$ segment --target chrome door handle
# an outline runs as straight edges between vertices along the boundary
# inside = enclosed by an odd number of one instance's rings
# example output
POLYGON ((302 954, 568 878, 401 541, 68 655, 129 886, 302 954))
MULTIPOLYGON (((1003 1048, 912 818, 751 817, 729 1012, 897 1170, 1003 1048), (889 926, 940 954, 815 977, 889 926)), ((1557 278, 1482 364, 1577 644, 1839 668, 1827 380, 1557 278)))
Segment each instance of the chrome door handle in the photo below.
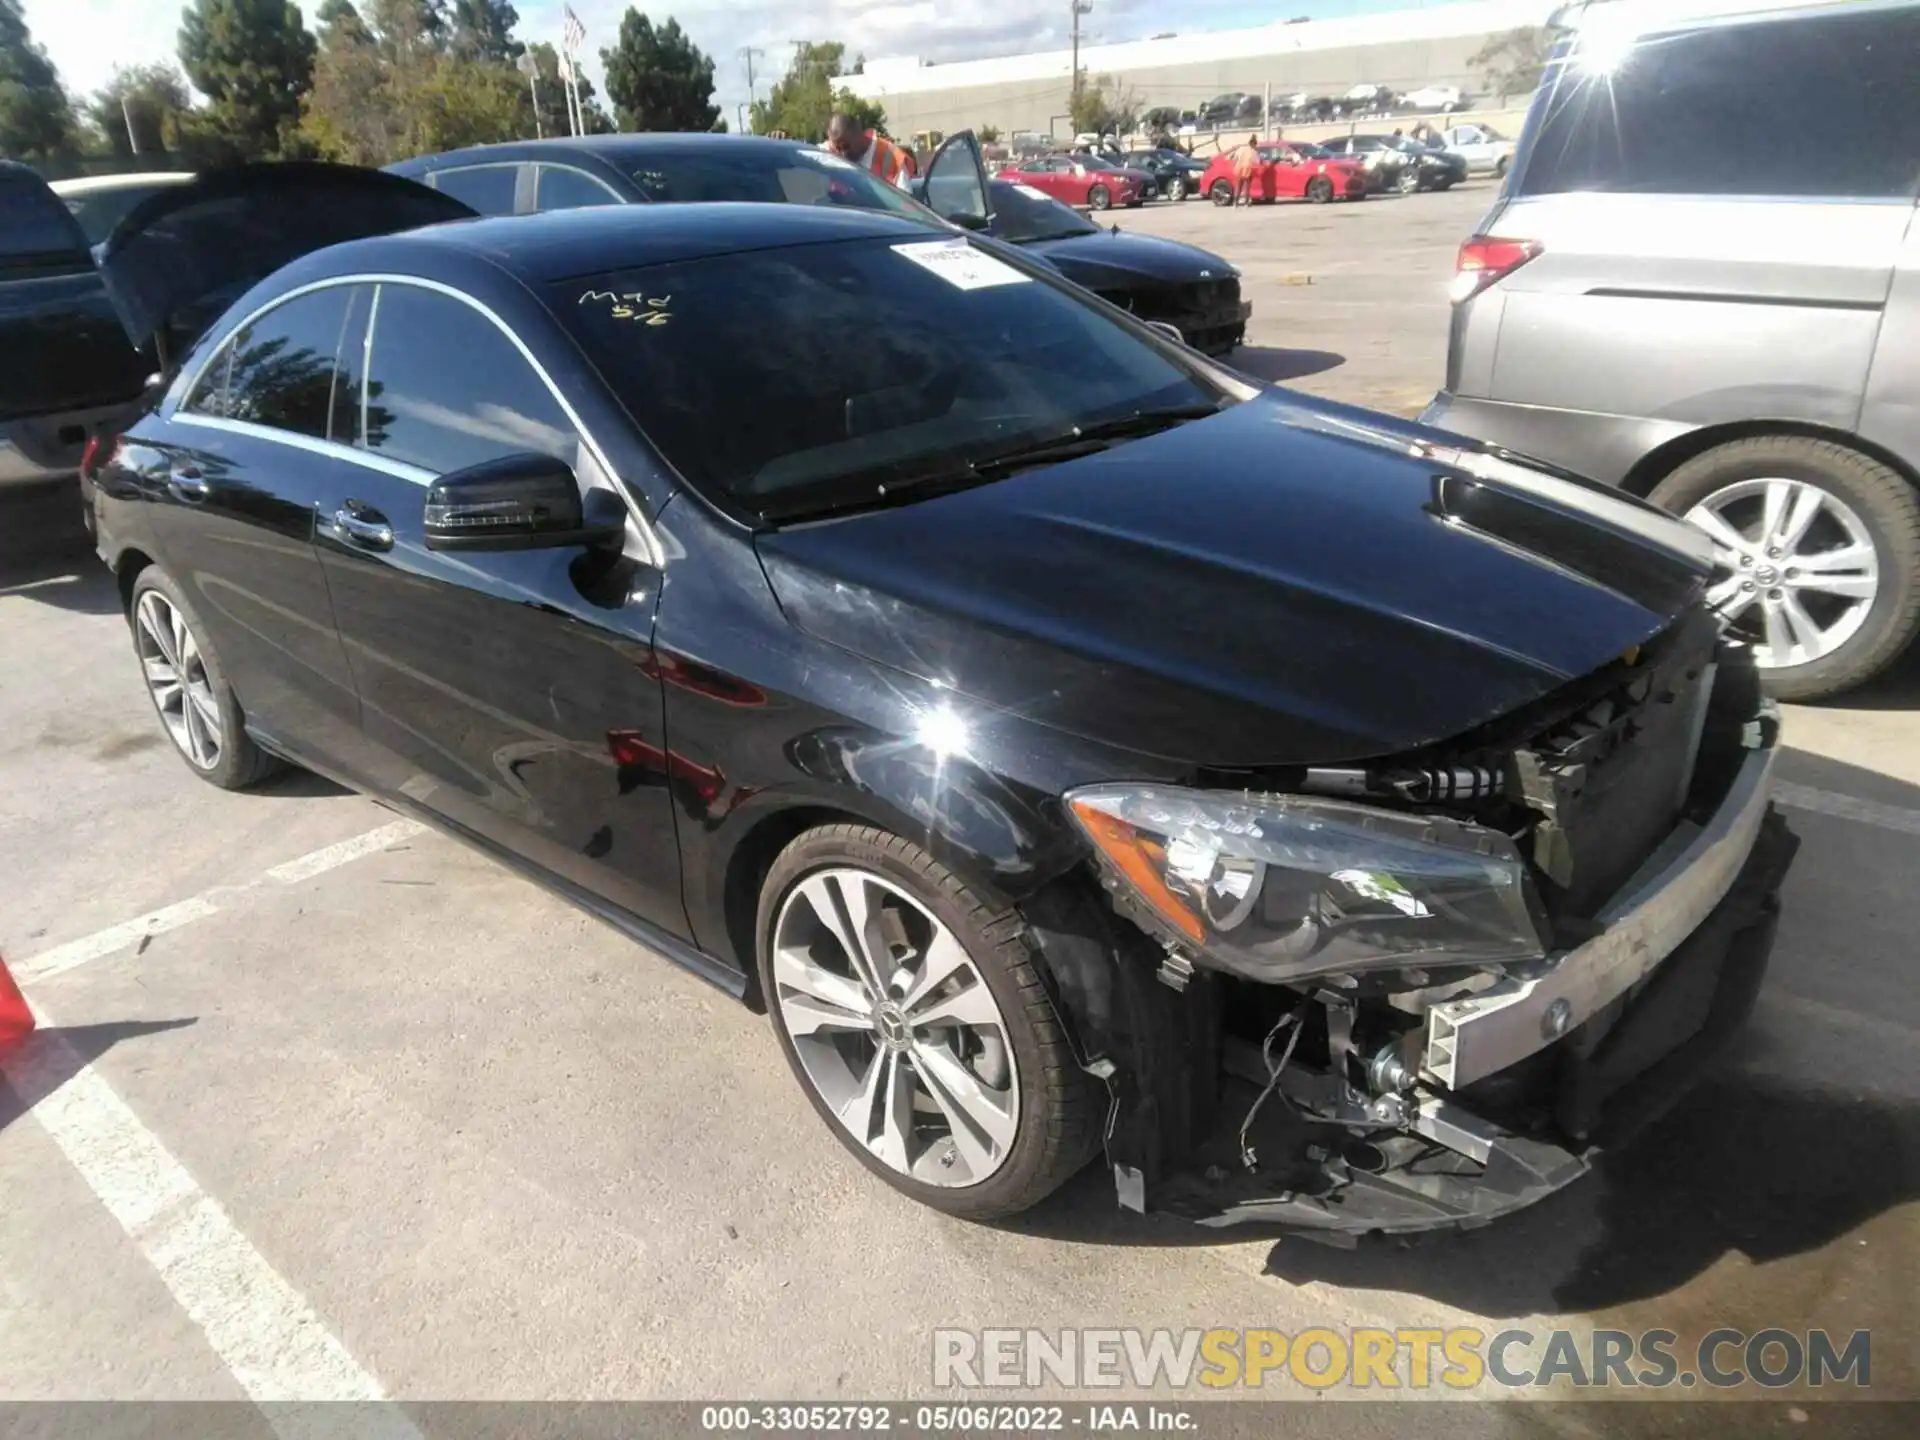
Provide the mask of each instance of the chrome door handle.
POLYGON ((197 468, 187 464, 176 463, 170 466, 168 476, 168 488, 179 499, 192 503, 204 500, 209 492, 208 484, 197 468))
POLYGON ((384 520, 369 518, 342 507, 333 516, 334 532, 341 538, 361 548, 378 551, 390 551, 394 542, 394 531, 384 520))

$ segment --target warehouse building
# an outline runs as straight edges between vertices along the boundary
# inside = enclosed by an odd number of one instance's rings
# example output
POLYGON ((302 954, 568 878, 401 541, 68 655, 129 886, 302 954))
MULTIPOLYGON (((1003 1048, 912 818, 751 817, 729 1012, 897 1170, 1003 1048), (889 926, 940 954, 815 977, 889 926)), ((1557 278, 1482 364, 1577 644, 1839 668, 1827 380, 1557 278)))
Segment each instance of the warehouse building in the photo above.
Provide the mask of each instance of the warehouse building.
MULTIPOLYGON (((1213 99, 1233 93, 1339 97, 1360 84, 1378 84, 1399 92, 1450 84, 1482 98, 1486 78, 1468 61, 1492 36, 1542 23, 1556 6, 1548 0, 1469 0, 1389 13, 1187 34, 1080 49, 1083 72, 1090 78, 1107 78, 1139 99, 1143 110, 1162 106, 1199 114, 1213 99)), ((944 64, 906 58, 869 59, 862 74, 847 77, 844 84, 884 106, 892 135, 993 126, 1005 133, 1069 134, 1067 112, 1072 82, 1072 52, 1065 50, 944 64)))

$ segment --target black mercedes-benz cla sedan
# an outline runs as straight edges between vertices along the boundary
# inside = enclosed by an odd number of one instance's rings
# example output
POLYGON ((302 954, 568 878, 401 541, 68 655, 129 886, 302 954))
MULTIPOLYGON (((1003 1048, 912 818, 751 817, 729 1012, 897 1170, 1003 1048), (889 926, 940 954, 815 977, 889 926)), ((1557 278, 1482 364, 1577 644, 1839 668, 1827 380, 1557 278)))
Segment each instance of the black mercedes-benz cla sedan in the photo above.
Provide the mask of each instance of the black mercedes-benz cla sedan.
MULTIPOLYGON (((688 204, 448 222, 329 246, 277 269, 208 327, 102 470, 95 494, 100 551, 120 579, 141 683, 191 771, 232 789, 291 762, 353 785, 495 855, 768 1014, 794 1074, 830 1130, 877 1175, 924 1202, 977 1218, 1029 1207, 1104 1148, 1122 1205, 1362 1232, 1478 1222, 1546 1194, 1673 1095, 1740 1018, 1760 980, 1792 840, 1767 801, 1778 726, 1703 597, 1712 565, 1694 531, 1631 499, 1410 424, 1252 384, 993 242, 868 209, 688 204)), ((178 269, 150 309, 192 288, 178 269)))

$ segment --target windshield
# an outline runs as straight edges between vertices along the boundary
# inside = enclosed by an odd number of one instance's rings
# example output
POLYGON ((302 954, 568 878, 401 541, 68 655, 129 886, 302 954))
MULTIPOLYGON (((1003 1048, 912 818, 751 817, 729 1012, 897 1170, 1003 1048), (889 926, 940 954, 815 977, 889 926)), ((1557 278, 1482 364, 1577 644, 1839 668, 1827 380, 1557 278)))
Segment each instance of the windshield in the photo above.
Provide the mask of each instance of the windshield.
POLYGON ((928 219, 930 213, 902 191, 830 152, 794 147, 728 143, 703 145, 682 150, 649 150, 633 171, 633 178, 646 199, 657 202, 753 202, 810 204, 881 210, 918 219, 928 219))
POLYGON ((575 279, 554 285, 549 302, 662 455, 693 487, 766 519, 894 502, 918 484, 941 479, 980 483, 969 467, 990 464, 1009 451, 1147 411, 1220 404, 1226 394, 1174 351, 1108 318, 1074 287, 1033 277, 960 236, 905 241, 891 237, 726 255, 575 279))
POLYGON ((1100 228, 1069 207, 1031 186, 995 180, 988 185, 994 216, 992 232, 997 238, 1013 243, 1022 243, 1099 233, 1100 228))
POLYGON ((137 204, 166 186, 167 182, 147 182, 98 189, 62 197, 63 202, 79 224, 90 246, 96 246, 105 241, 121 219, 137 204))

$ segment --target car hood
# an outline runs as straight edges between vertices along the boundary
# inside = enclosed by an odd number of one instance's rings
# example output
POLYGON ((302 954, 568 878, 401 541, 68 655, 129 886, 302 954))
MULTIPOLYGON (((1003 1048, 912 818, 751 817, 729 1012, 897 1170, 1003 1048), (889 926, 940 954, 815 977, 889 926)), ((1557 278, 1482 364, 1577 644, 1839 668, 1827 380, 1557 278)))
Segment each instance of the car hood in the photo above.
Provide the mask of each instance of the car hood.
POLYGON ((171 324, 175 343, 188 342, 234 298, 295 258, 333 244, 476 215, 463 203, 404 177, 358 167, 302 162, 239 166, 209 173, 194 182, 162 189, 129 210, 99 249, 97 261, 124 328, 137 348, 171 324))
POLYGON ((1093 233, 1030 242, 1017 246, 1022 253, 1043 257, 1069 279, 1094 290, 1144 281, 1182 283, 1201 279, 1226 278, 1236 273, 1229 261, 1195 246, 1156 237, 1104 229, 1093 233))
POLYGON ((758 550, 785 613, 805 633, 1027 720, 1141 754, 1202 766, 1244 768, 1384 757, 1460 734, 1594 670, 1658 633, 1699 596, 1710 569, 1704 538, 1670 516, 1595 484, 1527 465, 1447 434, 1348 407, 1269 392, 1216 416, 1083 458, 942 497, 762 534, 758 550))

